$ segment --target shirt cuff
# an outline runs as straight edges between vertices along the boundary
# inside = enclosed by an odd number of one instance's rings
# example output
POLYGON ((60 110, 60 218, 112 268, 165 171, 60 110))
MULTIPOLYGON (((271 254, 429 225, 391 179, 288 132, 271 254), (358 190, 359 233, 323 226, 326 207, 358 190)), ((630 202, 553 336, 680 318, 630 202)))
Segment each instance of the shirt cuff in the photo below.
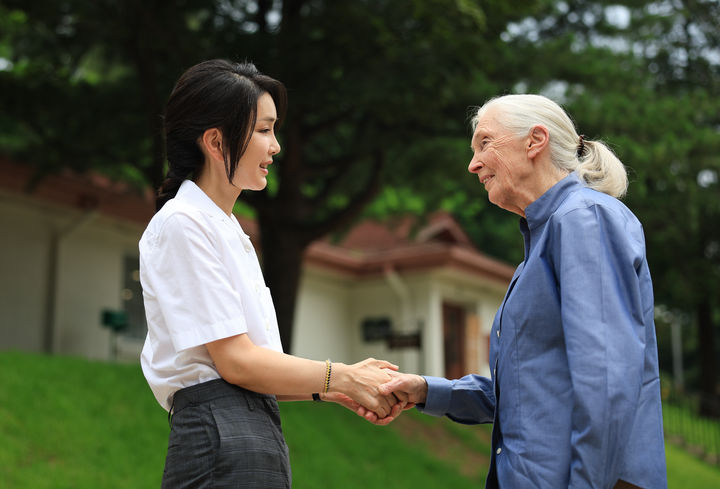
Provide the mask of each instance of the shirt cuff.
POLYGON ((178 352, 218 340, 248 332, 248 328, 243 316, 239 316, 234 319, 218 322, 214 324, 181 332, 171 332, 173 345, 178 352))
POLYGON ((424 376, 428 387, 426 402, 418 405, 418 410, 426 414, 434 416, 443 416, 448 413, 451 399, 453 381, 444 378, 424 376))

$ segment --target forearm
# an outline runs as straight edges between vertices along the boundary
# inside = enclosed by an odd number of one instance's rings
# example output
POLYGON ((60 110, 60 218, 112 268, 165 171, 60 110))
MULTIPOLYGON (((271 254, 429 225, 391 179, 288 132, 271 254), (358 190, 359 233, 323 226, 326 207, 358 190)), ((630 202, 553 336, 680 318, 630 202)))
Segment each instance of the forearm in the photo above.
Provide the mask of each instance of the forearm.
MULTIPOLYGON (((308 398, 312 392, 324 392, 327 369, 326 362, 310 360, 293 356, 254 345, 245 334, 208 344, 208 349, 221 376, 227 381, 252 391, 273 394, 280 396, 304 396, 308 398)), ((346 364, 333 363, 330 379, 330 390, 339 390, 346 386, 348 373, 346 364)))
POLYGON ((300 395, 278 395, 276 396, 278 401, 307 401, 312 400, 312 396, 309 394, 302 395, 298 394, 300 395))
POLYGON ((384 361, 369 359, 353 365, 346 365, 342 363, 332 363, 328 377, 328 364, 323 361, 315 361, 289 355, 254 345, 246 333, 205 344, 221 376, 227 381, 252 391, 278 395, 280 399, 291 400, 309 399, 311 393, 332 393, 336 396, 342 394, 383 417, 390 413, 392 407, 397 401, 393 395, 381 395, 378 390, 379 385, 391 379, 387 369, 396 370, 398 367, 384 361), (329 382, 326 388, 326 378, 329 382))
POLYGON ((487 378, 476 375, 469 375, 460 379, 452 380, 434 377, 425 377, 427 384, 427 397, 424 404, 417 407, 421 411, 434 416, 446 416, 456 422, 465 424, 492 423, 495 409, 495 400, 492 381, 487 378))
POLYGON ((310 394, 284 395, 276 395, 278 401, 313 401, 315 400, 313 396, 314 394, 318 395, 320 401, 334 402, 335 400, 334 396, 342 395, 340 394, 331 394, 320 391, 319 392, 310 394))

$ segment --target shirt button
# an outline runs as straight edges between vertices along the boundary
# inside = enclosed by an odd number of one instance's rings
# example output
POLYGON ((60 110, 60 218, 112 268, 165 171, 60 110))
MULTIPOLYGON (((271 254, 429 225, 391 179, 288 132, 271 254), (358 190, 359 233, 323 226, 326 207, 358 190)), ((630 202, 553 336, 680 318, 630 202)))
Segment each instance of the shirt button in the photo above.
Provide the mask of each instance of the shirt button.
POLYGON ((497 454, 499 455, 502 451, 502 448, 498 447, 500 448, 497 448, 496 453, 497 454))
POLYGON ((500 333, 499 328, 496 333, 496 334, 498 338, 500 337, 500 333))
POLYGON ((265 320, 265 329, 268 330, 270 329, 270 322, 269 320, 265 320))
POLYGON ((497 376, 496 375, 496 370, 494 367, 493 372, 493 377, 497 376))

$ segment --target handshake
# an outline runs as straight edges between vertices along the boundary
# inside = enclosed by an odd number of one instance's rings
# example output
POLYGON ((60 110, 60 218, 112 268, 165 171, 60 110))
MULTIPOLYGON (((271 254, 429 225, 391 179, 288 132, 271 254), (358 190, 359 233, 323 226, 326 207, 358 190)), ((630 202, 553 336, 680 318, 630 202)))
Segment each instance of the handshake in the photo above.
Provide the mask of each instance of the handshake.
POLYGON ((332 380, 329 391, 321 395, 322 400, 338 403, 360 415, 370 422, 377 425, 385 425, 391 422, 405 410, 425 402, 427 394, 427 384, 424 378, 418 375, 398 373, 398 367, 386 361, 370 358, 352 365, 333 363, 332 380))

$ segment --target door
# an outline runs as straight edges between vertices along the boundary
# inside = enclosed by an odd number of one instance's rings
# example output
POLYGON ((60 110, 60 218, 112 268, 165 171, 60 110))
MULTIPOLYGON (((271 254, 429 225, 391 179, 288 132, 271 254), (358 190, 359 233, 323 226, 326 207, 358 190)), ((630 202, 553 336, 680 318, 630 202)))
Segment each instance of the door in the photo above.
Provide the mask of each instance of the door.
POLYGON ((447 303, 443 303, 444 356, 445 376, 450 379, 454 379, 459 378, 466 374, 465 361, 466 342, 465 339, 465 327, 466 321, 464 308, 460 306, 447 303))

